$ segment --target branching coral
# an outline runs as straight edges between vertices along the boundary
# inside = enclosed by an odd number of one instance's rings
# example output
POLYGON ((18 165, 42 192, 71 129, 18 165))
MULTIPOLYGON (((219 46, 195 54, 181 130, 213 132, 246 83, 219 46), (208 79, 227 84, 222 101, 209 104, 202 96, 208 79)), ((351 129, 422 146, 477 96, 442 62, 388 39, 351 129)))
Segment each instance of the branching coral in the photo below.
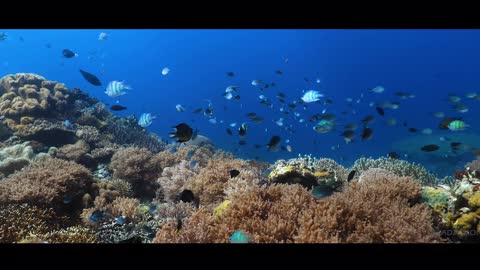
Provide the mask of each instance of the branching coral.
POLYGON ((117 152, 113 155, 110 167, 113 171, 113 176, 127 181, 131 183, 136 195, 147 199, 151 199, 155 197, 155 193, 159 185, 155 181, 158 177, 160 173, 159 169, 155 165, 152 161, 153 156, 151 152, 144 148, 128 147, 117 152))
POLYGON ((49 232, 42 235, 36 236, 40 239, 49 243, 96 243, 97 241, 95 233, 91 229, 79 226, 67 227, 69 228, 49 232))
POLYGON ((90 151, 90 149, 89 144, 82 140, 78 140, 75 144, 68 144, 63 146, 57 150, 56 155, 57 158, 73 161, 77 161, 76 162, 80 161, 83 156, 90 151))
POLYGON ((134 147, 145 148, 153 153, 157 153, 164 150, 166 144, 153 134, 146 134, 146 130, 142 128, 137 124, 138 120, 133 116, 125 118, 115 117, 117 116, 112 116, 107 118, 107 124, 104 129, 105 136, 108 134, 112 138, 111 141, 121 145, 134 146, 134 147))
POLYGON ((83 140, 92 146, 96 145, 96 144, 102 140, 99 130, 94 127, 90 126, 78 126, 75 135, 79 138, 83 140))
POLYGON ((11 243, 18 242, 32 235, 41 235, 60 228, 63 224, 67 222, 66 218, 58 217, 52 209, 48 208, 44 209, 24 203, 25 204, 11 204, 0 206, 0 215, 1 219, 0 226, 0 243, 11 243))
POLYGON ((202 168, 198 174, 189 179, 186 185, 187 189, 192 190, 195 195, 200 199, 200 204, 206 206, 222 202, 225 198, 225 191, 229 185, 229 181, 233 178, 230 174, 230 170, 237 170, 241 173, 237 177, 241 178, 244 177, 248 183, 258 182, 257 175, 245 173, 248 171, 253 169, 244 161, 239 159, 210 159, 206 167, 202 168))
POLYGON ((157 193, 157 200, 162 200, 162 198, 169 202, 174 202, 177 196, 181 191, 185 189, 185 185, 188 179, 192 177, 200 171, 199 167, 197 166, 192 167, 188 161, 184 160, 178 164, 172 167, 168 167, 164 168, 160 178, 158 178, 157 182, 161 187, 157 193))
POLYGON ((219 219, 212 211, 205 208, 201 208, 183 221, 180 231, 173 220, 163 226, 159 231, 154 241, 158 243, 169 242, 192 243, 227 243, 234 230, 241 230, 250 235, 252 242, 259 243, 286 242, 293 242, 293 238, 299 225, 297 221, 303 210, 315 204, 315 200, 305 189, 298 185, 276 185, 256 187, 249 192, 237 193, 219 219))
POLYGON ((424 204, 415 204, 418 200, 421 193, 420 185, 409 178, 403 178, 387 176, 385 178, 367 179, 361 182, 354 182, 349 185, 344 192, 335 194, 326 199, 318 201, 317 206, 309 208, 304 212, 299 223, 301 224, 298 234, 295 238, 295 242, 347 242, 386 243, 393 242, 400 243, 440 241, 440 237, 433 229, 432 219, 430 210, 424 204))
POLYGON ((371 168, 378 168, 386 170, 391 172, 398 176, 407 176, 411 177, 415 180, 418 181, 424 185, 435 185, 440 183, 436 176, 428 172, 424 167, 419 164, 411 163, 407 161, 403 160, 388 158, 383 157, 378 159, 366 158, 363 157, 355 161, 354 165, 352 166, 351 170, 355 170, 360 174, 365 171, 371 168))
POLYGON ((109 212, 113 214, 111 215, 117 216, 121 215, 126 217, 130 220, 135 220, 135 219, 137 215, 137 210, 140 204, 138 200, 133 198, 119 197, 113 201, 109 210, 109 212))
POLYGON ((0 203, 21 202, 28 202, 34 204, 47 204, 53 206, 57 206, 65 204, 65 198, 73 203, 80 201, 82 197, 92 180, 90 171, 81 165, 68 161, 53 158, 48 160, 31 164, 22 170, 11 175, 0 182, 0 203))

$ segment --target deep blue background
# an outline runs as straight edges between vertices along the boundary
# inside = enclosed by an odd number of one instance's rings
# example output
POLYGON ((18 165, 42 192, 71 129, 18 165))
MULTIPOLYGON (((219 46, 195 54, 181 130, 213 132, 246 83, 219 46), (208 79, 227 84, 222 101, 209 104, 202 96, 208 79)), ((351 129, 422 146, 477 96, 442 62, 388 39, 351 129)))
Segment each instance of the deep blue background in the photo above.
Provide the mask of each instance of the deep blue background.
POLYGON ((38 73, 48 79, 66 83, 69 88, 78 87, 105 102, 114 104, 116 100, 104 95, 104 87, 110 80, 124 80, 134 88, 128 94, 119 98, 121 104, 128 107, 127 111, 116 113, 125 116, 134 113, 137 117, 143 112, 152 112, 159 116, 148 129, 167 139, 172 126, 182 122, 186 122, 214 141, 216 145, 245 158, 260 158, 267 161, 310 153, 318 157, 330 157, 348 165, 361 156, 380 157, 391 151, 391 143, 412 135, 401 125, 404 120, 417 129, 432 128, 435 134, 447 134, 436 129, 439 119, 429 115, 435 111, 444 111, 449 116, 461 115, 471 126, 467 132, 478 132, 479 101, 466 100, 464 93, 480 91, 480 78, 478 68, 480 61, 480 31, 472 30, 102 30, 91 30, 0 30, 8 34, 7 40, 0 42, 0 76, 22 72, 38 73), (326 106, 319 104, 310 104, 307 110, 296 108, 307 123, 302 124, 279 112, 279 104, 275 96, 280 91, 287 95, 287 103, 300 98, 303 90, 317 89, 335 102, 326 111, 337 114, 337 123, 344 124, 359 120, 369 114, 375 115, 374 134, 371 140, 362 142, 357 137, 356 142, 347 145, 339 135, 342 129, 326 134, 315 133, 308 119, 312 114, 321 112, 326 106), (225 130, 231 122, 241 123, 249 120, 244 115, 249 112, 255 112, 266 119, 265 124, 248 124, 247 146, 239 146, 235 130, 234 136, 228 136, 225 130), (280 135, 283 141, 289 139, 294 152, 281 151, 274 153, 252 148, 254 144, 266 144, 272 135, 280 135), (384 119, 377 115, 374 108, 367 106, 372 101, 401 101, 399 110, 387 110, 384 119), (467 114, 455 113, 447 99, 447 93, 456 93, 462 97, 462 102, 471 108, 467 114), (205 116, 191 114, 192 109, 207 106, 206 98, 213 102, 217 124, 211 124, 205 116), (79 73, 80 68, 98 75, 104 84, 101 88, 90 85, 79 73), (345 98, 350 97, 357 101, 362 92, 365 99, 353 105, 358 114, 343 116, 339 113, 347 108, 345 98), (226 100, 222 95, 228 85, 239 85, 240 101, 226 100), (260 79, 268 83, 275 82, 278 86, 261 91, 250 84, 253 79, 260 79), (271 121, 284 117, 286 125, 292 124, 296 134, 290 135, 271 121), (258 103, 260 93, 274 100, 274 111, 258 103), (416 95, 415 99, 401 100, 392 94, 396 91, 406 91, 416 95), (77 58, 67 59, 61 56, 65 47, 79 54, 77 58), (381 94, 368 93, 368 89, 382 84, 387 90, 381 94), (394 117, 399 123, 394 127, 386 126, 383 121, 394 117), (98 36, 103 31, 111 35, 107 41, 99 41, 98 36), (175 104, 181 104, 188 109, 181 113, 175 110, 175 104), (160 74, 164 66, 172 70, 166 77, 160 74), (234 79, 226 76, 228 70, 235 73, 234 79), (283 70, 283 76, 275 75, 275 70, 283 70), (336 151, 330 148, 335 145, 341 146, 336 151), (317 77, 321 79, 321 84, 314 83, 317 77), (310 84, 304 81, 305 76, 310 79, 310 84))

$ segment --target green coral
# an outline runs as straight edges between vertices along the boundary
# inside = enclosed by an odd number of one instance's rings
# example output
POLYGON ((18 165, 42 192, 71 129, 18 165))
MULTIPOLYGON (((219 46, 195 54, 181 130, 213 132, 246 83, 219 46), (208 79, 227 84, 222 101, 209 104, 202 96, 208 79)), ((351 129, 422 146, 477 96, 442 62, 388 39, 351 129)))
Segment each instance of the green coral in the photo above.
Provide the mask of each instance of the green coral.
POLYGON ((449 205, 452 198, 451 194, 447 191, 442 189, 430 187, 425 187, 423 188, 422 197, 423 201, 429 206, 433 208, 437 206, 447 206, 449 205))

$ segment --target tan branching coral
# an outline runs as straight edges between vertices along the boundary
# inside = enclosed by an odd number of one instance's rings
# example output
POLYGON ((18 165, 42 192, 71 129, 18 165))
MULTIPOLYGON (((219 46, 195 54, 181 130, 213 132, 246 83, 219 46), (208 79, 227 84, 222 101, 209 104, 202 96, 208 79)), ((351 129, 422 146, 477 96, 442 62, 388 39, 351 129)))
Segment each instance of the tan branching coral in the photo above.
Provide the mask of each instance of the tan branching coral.
POLYGON ((77 226, 72 226, 74 227, 69 227, 65 229, 57 230, 46 233, 42 235, 36 236, 40 239, 48 243, 97 243, 96 234, 90 229, 85 227, 77 226))
POLYGON ((109 211, 112 215, 117 216, 121 215, 133 220, 136 218, 137 214, 137 207, 138 209, 140 203, 137 199, 131 198, 121 197, 117 197, 112 203, 109 209, 109 211))
POLYGON ((85 141, 92 146, 93 146, 98 143, 102 139, 99 131, 95 127, 89 126, 78 126, 76 131, 75 133, 77 137, 85 141))
POLYGON ((110 169, 113 170, 113 177, 125 180, 131 183, 136 196, 148 199, 154 198, 158 185, 155 180, 157 179, 161 172, 152 160, 153 154, 145 148, 129 147, 120 150, 113 155, 110 165, 110 169))
POLYGON ((52 209, 48 208, 43 209, 36 206, 25 204, 11 204, 0 206, 0 243, 12 243, 21 241, 31 235, 41 235, 60 228, 67 220, 61 217, 58 217, 52 209))
POLYGON ((28 202, 34 204, 46 204, 50 205, 61 204, 66 197, 70 197, 73 201, 76 198, 81 198, 92 179, 90 171, 81 165, 73 162, 53 158, 48 160, 31 164, 22 170, 11 175, 0 182, 0 203, 23 202, 28 202))
POLYGON ((75 144, 68 144, 63 146, 57 150, 56 155, 57 158, 78 162, 84 155, 90 151, 90 147, 89 144, 82 140, 78 140, 75 144))
POLYGON ((344 192, 335 194, 323 200, 318 201, 317 206, 306 209, 299 222, 300 226, 294 242, 309 242, 316 243, 321 242, 352 243, 396 243, 431 242, 440 241, 440 235, 434 231, 431 212, 426 205, 414 203, 419 201, 421 192, 420 185, 410 178, 385 176, 385 178, 367 179, 361 182, 352 182, 344 192))
POLYGON ((315 199, 303 188, 298 185, 279 185, 275 184, 270 186, 258 186, 247 192, 236 194, 229 205, 223 212, 221 218, 216 218, 213 212, 206 208, 201 208, 183 221, 182 227, 179 231, 174 220, 166 224, 158 232, 154 242, 161 243, 167 242, 188 243, 228 243, 230 237, 235 230, 240 230, 248 234, 253 242, 257 243, 292 242, 299 224, 297 220, 302 211, 315 203, 315 199))
MULTIPOLYGON (((237 177, 249 177, 245 172, 251 170, 250 166, 244 161, 240 159, 211 159, 204 168, 202 168, 198 174, 189 179, 186 185, 187 189, 192 190, 195 195, 200 199, 200 204, 205 206, 221 202, 225 199, 225 191, 227 188, 229 182, 232 178, 230 174, 230 170, 237 170, 241 173, 237 177)), ((248 178, 249 182, 257 181, 255 177, 251 177, 255 179, 248 178)))

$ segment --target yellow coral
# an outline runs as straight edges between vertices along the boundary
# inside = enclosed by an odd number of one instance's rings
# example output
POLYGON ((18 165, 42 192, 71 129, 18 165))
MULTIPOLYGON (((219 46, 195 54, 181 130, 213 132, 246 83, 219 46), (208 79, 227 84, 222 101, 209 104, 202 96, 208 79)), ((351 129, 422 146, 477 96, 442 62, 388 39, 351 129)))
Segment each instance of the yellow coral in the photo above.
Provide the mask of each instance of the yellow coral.
POLYGON ((312 174, 316 177, 323 177, 330 176, 331 174, 330 172, 326 171, 317 171, 312 174))
POLYGON ((292 166, 282 166, 284 167, 277 168, 273 170, 272 171, 267 178, 272 179, 281 175, 285 174, 294 170, 294 167, 292 166))
POLYGON ((453 228, 457 231, 459 235, 463 235, 464 234, 468 231, 476 227, 474 227, 478 221, 479 217, 476 213, 472 212, 471 212, 461 216, 461 217, 457 219, 453 225, 453 228))
POLYGON ((473 196, 472 195, 468 201, 469 206, 473 208, 480 208, 480 193, 479 192, 475 193, 473 196))
POLYGON ((225 211, 232 202, 229 200, 224 200, 220 205, 215 208, 214 208, 213 212, 215 219, 218 219, 222 217, 225 211))

